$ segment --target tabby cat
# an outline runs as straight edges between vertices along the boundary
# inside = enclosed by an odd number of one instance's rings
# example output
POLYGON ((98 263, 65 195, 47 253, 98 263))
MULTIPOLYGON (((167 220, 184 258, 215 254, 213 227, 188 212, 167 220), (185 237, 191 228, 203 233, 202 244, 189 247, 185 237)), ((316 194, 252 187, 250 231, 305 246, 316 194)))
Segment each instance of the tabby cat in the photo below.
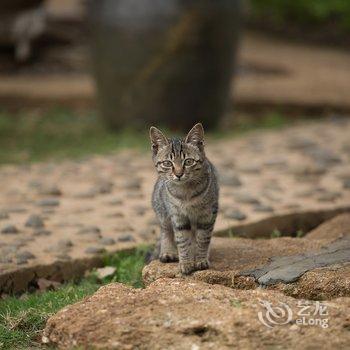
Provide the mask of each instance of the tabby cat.
POLYGON ((206 157, 204 150, 204 132, 202 124, 198 123, 192 128, 184 139, 176 138, 168 139, 158 128, 150 127, 150 136, 153 154, 153 161, 158 173, 158 178, 153 191, 152 202, 153 207, 159 221, 161 230, 159 259, 162 263, 179 261, 180 270, 182 274, 189 274, 194 271, 208 269, 209 265, 208 254, 211 237, 218 210, 218 198, 219 190, 216 172, 214 167, 206 157))

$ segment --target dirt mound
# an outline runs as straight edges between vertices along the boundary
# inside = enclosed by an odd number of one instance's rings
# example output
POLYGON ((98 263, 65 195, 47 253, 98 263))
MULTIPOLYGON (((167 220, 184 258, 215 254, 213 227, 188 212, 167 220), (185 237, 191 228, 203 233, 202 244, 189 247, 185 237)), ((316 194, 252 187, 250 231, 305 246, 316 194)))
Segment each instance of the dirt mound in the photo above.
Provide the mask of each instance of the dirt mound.
MULTIPOLYGON (((293 348, 306 349, 319 347, 324 348, 336 347, 344 348, 350 343, 350 334, 349 329, 350 299, 337 299, 321 308, 326 308, 328 315, 317 315, 312 317, 329 320, 329 327, 321 328, 320 324, 311 326, 307 316, 303 325, 300 324, 300 304, 294 299, 277 292, 258 290, 242 291, 221 286, 180 279, 159 279, 145 289, 133 289, 120 284, 113 284, 103 287, 92 296, 79 303, 69 306, 50 318, 46 326, 43 338, 44 342, 54 344, 61 348, 84 347, 111 349, 228 349, 236 348, 243 349, 293 348), (286 309, 286 317, 278 317, 270 324, 268 312, 262 304, 270 303, 274 309, 277 305, 286 309)), ((309 311, 317 306, 314 302, 309 307, 309 311)))
POLYGON ((345 213, 335 217, 332 219, 327 221, 308 233, 306 237, 309 239, 334 239, 339 238, 343 236, 350 236, 350 213, 345 213))

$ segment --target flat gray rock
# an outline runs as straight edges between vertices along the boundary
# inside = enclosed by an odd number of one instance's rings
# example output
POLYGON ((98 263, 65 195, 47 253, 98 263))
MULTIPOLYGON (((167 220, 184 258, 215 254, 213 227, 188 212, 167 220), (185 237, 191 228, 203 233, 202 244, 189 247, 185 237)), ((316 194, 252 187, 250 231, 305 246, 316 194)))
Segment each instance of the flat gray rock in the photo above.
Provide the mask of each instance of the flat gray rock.
POLYGON ((260 285, 271 285, 279 282, 288 283, 294 282, 306 272, 318 268, 343 263, 350 262, 350 237, 346 236, 338 239, 327 247, 316 253, 310 253, 291 256, 279 257, 271 259, 271 262, 259 268, 242 272, 240 275, 245 276, 253 276, 260 285))

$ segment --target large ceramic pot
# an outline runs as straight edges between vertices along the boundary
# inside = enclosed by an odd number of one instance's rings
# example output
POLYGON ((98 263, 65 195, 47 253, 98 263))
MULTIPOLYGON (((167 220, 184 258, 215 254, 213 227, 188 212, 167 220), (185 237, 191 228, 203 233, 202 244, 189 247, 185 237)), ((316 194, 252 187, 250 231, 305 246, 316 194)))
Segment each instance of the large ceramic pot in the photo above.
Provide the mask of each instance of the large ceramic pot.
POLYGON ((187 129, 200 120, 208 128, 216 126, 223 112, 229 95, 241 13, 239 0, 90 0, 88 8, 91 38, 93 64, 96 81, 100 112, 110 126, 114 128, 127 127, 144 127, 151 124, 161 125, 174 129, 187 129))

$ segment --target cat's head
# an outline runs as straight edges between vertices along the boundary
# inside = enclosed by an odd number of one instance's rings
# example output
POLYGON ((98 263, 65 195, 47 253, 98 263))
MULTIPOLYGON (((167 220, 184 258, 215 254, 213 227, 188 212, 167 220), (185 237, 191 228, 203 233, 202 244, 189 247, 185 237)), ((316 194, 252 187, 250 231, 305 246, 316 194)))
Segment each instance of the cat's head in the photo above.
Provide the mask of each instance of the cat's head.
POLYGON ((174 138, 168 139, 160 130, 155 127, 150 127, 150 137, 152 146, 153 160, 158 173, 162 178, 175 183, 183 183, 189 180, 195 180, 201 173, 205 158, 204 147, 204 132, 202 124, 197 123, 189 132, 185 138, 174 138))

